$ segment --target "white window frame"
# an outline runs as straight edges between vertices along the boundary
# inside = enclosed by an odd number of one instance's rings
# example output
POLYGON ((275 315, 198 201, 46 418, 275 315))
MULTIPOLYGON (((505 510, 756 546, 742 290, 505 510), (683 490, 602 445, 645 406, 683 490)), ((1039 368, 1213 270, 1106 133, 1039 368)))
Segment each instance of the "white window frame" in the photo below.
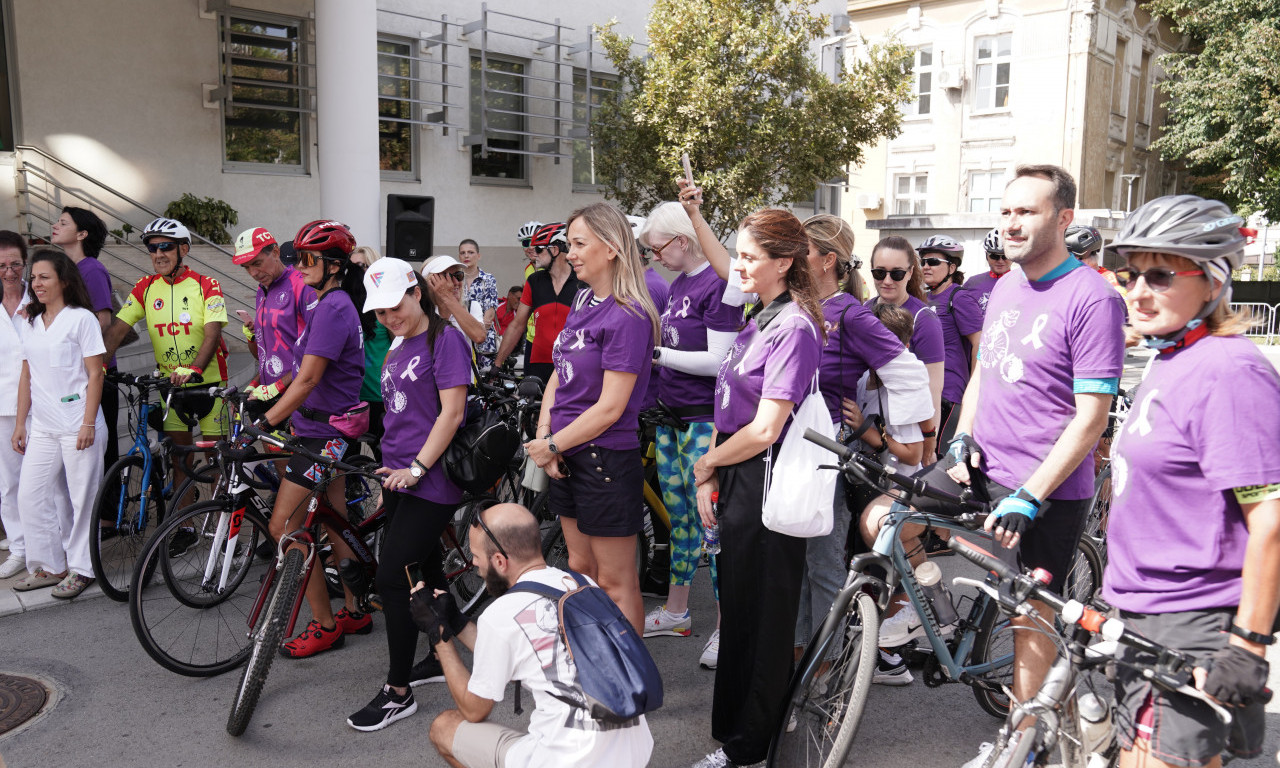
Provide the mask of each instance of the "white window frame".
POLYGON ((904 105, 904 114, 909 117, 927 117, 932 115, 931 105, 936 68, 932 43, 916 47, 913 52, 912 87, 912 99, 904 105), (926 53, 929 58, 928 64, 922 63, 922 58, 926 53), (922 107, 922 97, 926 100, 922 107))
POLYGON ((968 201, 967 210, 971 213, 979 213, 1000 212, 1003 193, 1002 182, 1006 179, 1007 172, 1003 169, 971 170, 968 174, 968 201), (976 182, 981 179, 985 182, 981 189, 976 182), (980 201, 981 205, 975 206, 980 201))
POLYGON ((1012 76, 1012 32, 974 37, 973 91, 974 95, 973 107, 975 112, 993 112, 1008 111, 1010 107, 1012 76), (979 59, 982 43, 989 40, 991 44, 991 55, 979 59), (991 86, 984 88, 980 85, 985 74, 989 70, 991 86), (1001 65, 1005 67, 1005 83, 998 82, 1001 65), (998 95, 1002 87, 1004 90, 1006 103, 1000 105, 998 95), (1008 40, 1007 53, 1000 54, 1001 42, 1008 40))
POLYGON ((929 208, 929 173, 924 171, 894 174, 892 184, 893 216, 916 216, 928 214, 929 208), (905 193, 900 191, 901 180, 908 180, 909 189, 905 193), (899 210, 904 203, 909 210, 904 212, 899 210), (922 180, 924 191, 920 190, 922 180))

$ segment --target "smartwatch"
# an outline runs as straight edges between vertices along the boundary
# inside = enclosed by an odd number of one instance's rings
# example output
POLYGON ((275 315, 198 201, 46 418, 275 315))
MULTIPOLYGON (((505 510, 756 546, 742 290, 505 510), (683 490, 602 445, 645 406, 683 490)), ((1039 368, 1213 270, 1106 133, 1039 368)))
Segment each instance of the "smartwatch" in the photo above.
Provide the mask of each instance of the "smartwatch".
POLYGON ((652 354, 652 361, 657 363, 660 359, 661 355, 661 347, 655 347, 652 354))

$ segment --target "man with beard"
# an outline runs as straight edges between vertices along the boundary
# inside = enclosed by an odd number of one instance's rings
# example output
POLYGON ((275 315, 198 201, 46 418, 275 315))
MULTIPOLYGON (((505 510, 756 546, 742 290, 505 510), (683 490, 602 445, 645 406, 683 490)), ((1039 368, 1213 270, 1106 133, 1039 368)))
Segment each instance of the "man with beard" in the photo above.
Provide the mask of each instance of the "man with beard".
POLYGON ((526 508, 516 504, 501 504, 478 512, 468 533, 473 560, 495 600, 485 609, 477 624, 466 623, 447 592, 437 591, 431 598, 420 583, 410 602, 414 617, 433 642, 457 709, 444 710, 430 726, 430 739, 450 766, 470 768, 534 768, 570 765, 608 765, 614 768, 646 766, 652 751, 653 740, 643 715, 622 725, 604 724, 592 719, 586 710, 571 705, 576 678, 574 664, 558 632, 558 610, 556 602, 529 592, 508 590, 519 581, 534 582, 565 590, 577 588, 573 577, 564 571, 547 566, 542 556, 538 522, 526 508), (486 721, 495 703, 502 700, 508 681, 517 680, 534 695, 535 706, 527 732, 486 721), (473 651, 473 673, 467 670, 452 639, 455 628, 457 639, 473 651))

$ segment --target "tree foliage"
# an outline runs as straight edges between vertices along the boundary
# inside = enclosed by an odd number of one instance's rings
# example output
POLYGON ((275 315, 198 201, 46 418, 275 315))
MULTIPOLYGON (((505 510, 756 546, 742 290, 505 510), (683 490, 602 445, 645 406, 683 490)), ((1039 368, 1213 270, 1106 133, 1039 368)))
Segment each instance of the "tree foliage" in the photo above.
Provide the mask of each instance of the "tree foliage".
POLYGON ((1189 39, 1188 51, 1165 56, 1161 62, 1172 78, 1160 86, 1171 99, 1169 125, 1154 147, 1166 157, 1184 160, 1192 174, 1213 187, 1213 179, 1221 178, 1221 198, 1247 213, 1261 209, 1280 212, 1280 0, 1153 0, 1147 4, 1152 13, 1168 18, 1178 32, 1189 39))
POLYGON ((600 40, 623 81, 623 96, 602 105, 592 122, 592 135, 598 149, 598 177, 606 180, 606 194, 630 210, 644 213, 662 201, 675 199, 683 152, 688 151, 696 180, 704 190, 703 215, 721 237, 750 211, 786 200, 811 199, 818 181, 847 176, 847 165, 861 162, 866 145, 898 134, 901 118, 899 104, 909 97, 910 52, 897 43, 862 48, 857 59, 835 83, 819 69, 812 47, 829 30, 830 18, 812 12, 813 0, 655 0, 648 22, 646 56, 632 56, 632 38, 618 36, 609 25, 600 30, 600 40))

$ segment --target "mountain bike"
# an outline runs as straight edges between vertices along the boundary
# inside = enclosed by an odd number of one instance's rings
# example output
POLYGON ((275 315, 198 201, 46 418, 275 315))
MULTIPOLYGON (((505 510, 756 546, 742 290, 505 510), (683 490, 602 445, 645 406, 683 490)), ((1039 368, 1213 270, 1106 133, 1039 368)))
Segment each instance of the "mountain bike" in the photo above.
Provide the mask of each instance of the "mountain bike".
POLYGON ((953 541, 953 550, 988 571, 985 581, 963 578, 954 579, 956 584, 976 587, 997 603, 1004 613, 1030 617, 1038 630, 1058 641, 1059 653, 1036 694, 1030 700, 1014 703, 984 764, 984 768, 1021 768, 1028 765, 1043 766, 1059 758, 1064 768, 1078 768, 1115 765, 1119 755, 1110 708, 1083 673, 1110 664, 1125 663, 1141 671, 1144 677, 1161 689, 1205 702, 1225 726, 1231 723, 1230 711, 1192 685, 1192 671, 1197 661, 1188 654, 1155 643, 1130 630, 1120 618, 1107 618, 1100 602, 1092 606, 1057 595, 1046 588, 1052 577, 1042 570, 1023 574, 971 542, 953 541), (1100 652, 1086 643, 1095 635, 1142 651, 1148 658, 1122 662, 1111 653, 1100 652), (1061 632, 1028 601, 1033 598, 1051 607, 1066 630, 1061 632))
POLYGON ((905 505, 921 495, 969 510, 954 517, 923 513, 909 508, 889 513, 871 552, 853 555, 844 587, 838 592, 829 613, 807 647, 792 678, 786 704, 771 743, 767 765, 782 767, 843 765, 857 732, 877 664, 880 618, 900 586, 922 619, 925 639, 932 652, 924 671, 925 684, 931 687, 956 681, 971 686, 979 705, 993 716, 1004 717, 1009 705, 1005 690, 1012 677, 1013 645, 1008 621, 1002 621, 994 600, 980 593, 964 612, 962 597, 956 611, 959 619, 949 638, 945 637, 934 607, 921 588, 898 533, 908 523, 991 540, 981 529, 990 505, 973 499, 967 490, 961 497, 945 493, 808 429, 804 436, 839 456, 838 468, 851 481, 881 487, 884 480, 902 489, 897 499, 905 505))

